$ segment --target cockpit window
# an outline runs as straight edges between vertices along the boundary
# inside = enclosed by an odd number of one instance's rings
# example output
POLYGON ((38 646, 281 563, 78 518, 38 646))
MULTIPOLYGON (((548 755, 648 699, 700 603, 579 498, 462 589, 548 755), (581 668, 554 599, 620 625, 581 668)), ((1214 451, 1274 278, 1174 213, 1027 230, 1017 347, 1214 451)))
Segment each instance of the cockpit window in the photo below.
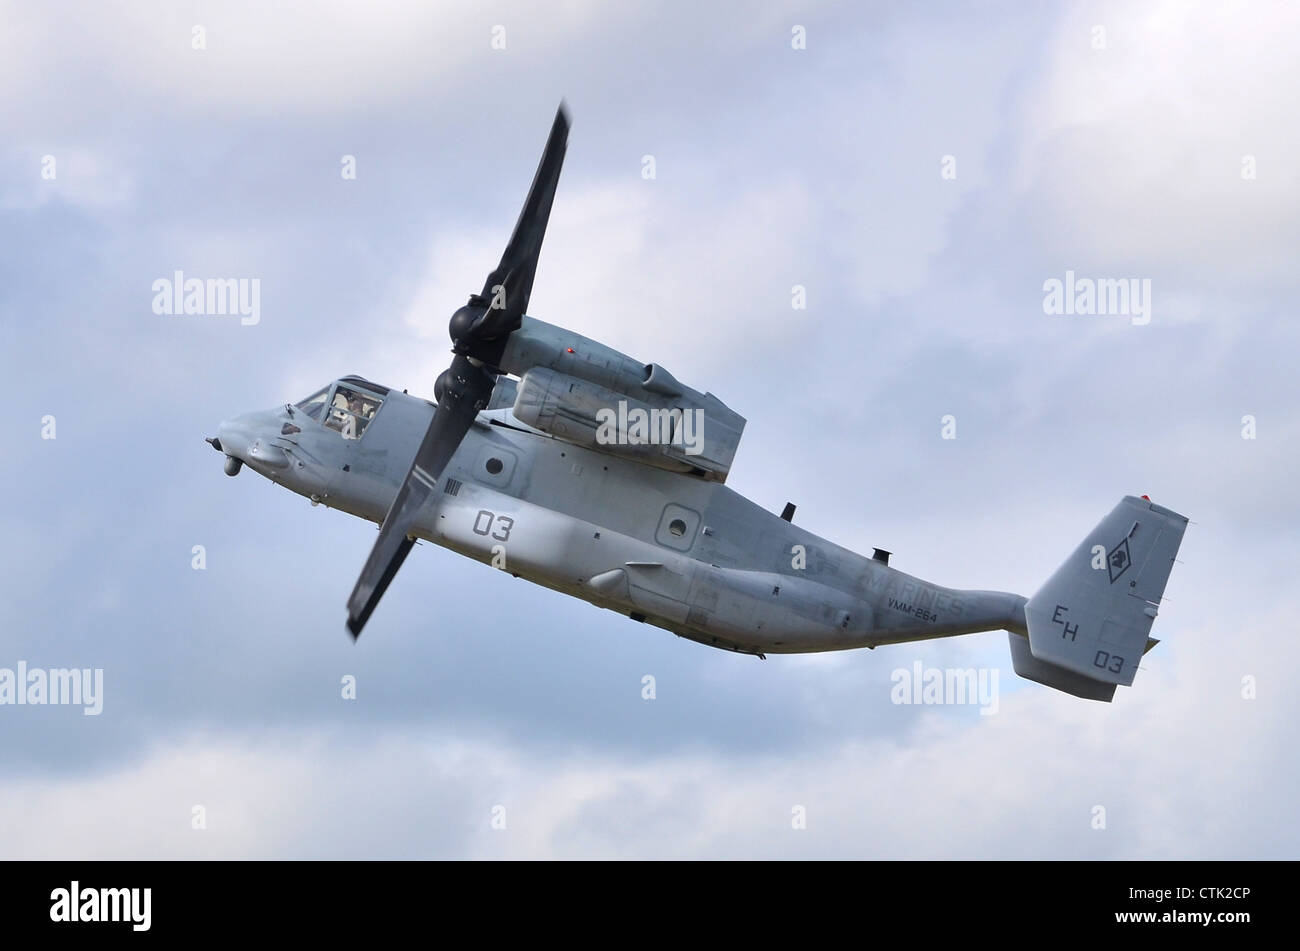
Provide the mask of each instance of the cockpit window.
POLYGON ((382 404, 382 398, 359 388, 340 383, 336 385, 330 400, 325 425, 339 432, 347 439, 359 439, 370 421, 382 404))
POLYGON ((329 391, 329 386, 320 390, 304 400, 295 405, 313 419, 320 420, 322 412, 326 402, 326 397, 329 391))

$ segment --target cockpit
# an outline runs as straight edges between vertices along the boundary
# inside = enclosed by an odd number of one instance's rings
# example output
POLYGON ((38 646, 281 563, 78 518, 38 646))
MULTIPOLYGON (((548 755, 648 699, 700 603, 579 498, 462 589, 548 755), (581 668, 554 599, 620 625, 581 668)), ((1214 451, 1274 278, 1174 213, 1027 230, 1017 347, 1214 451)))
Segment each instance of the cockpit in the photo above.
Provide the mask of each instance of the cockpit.
POLYGON ((357 377, 345 377, 294 405, 309 417, 338 432, 346 439, 360 439, 382 404, 388 389, 357 377))

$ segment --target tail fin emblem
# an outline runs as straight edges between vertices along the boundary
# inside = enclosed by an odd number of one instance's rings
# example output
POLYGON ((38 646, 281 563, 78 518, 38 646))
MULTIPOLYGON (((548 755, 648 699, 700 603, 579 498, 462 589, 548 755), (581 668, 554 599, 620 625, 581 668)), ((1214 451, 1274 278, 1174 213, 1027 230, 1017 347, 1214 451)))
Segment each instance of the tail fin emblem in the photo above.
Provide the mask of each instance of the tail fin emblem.
POLYGON ((1130 566, 1131 561, 1127 536, 1108 554, 1108 567, 1109 579, 1112 584, 1121 577, 1130 566))

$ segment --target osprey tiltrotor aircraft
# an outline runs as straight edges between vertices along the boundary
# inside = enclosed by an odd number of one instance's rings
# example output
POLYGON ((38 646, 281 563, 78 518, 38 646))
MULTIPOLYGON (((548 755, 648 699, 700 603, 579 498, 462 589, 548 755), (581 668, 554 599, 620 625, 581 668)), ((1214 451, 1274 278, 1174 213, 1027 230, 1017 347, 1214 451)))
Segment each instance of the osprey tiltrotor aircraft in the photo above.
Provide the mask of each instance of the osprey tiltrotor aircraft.
POLYGON ((496 269, 449 321, 454 359, 434 384, 435 403, 353 376, 343 377, 297 404, 229 419, 210 443, 224 455, 230 476, 245 465, 298 494, 382 525, 348 603, 348 628, 356 638, 417 539, 424 539, 542 585, 714 647, 755 655, 839 650, 1006 629, 1018 675, 1082 698, 1110 701, 1117 685, 1132 685, 1140 658, 1154 643, 1149 634, 1188 519, 1143 497, 1124 497, 1034 596, 943 588, 893 569, 882 549, 865 558, 793 525, 793 505, 777 517, 724 486, 746 421, 713 396, 683 385, 659 364, 645 364, 589 339, 525 315, 567 143, 569 121, 561 105, 515 230, 496 269))

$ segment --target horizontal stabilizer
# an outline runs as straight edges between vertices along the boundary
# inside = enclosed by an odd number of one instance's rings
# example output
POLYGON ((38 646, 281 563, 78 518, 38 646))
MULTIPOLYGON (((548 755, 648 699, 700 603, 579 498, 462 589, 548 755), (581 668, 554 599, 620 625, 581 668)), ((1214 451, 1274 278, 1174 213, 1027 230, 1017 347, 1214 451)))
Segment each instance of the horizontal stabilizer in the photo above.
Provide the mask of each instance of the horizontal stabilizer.
POLYGON ((1031 653, 1029 641, 1024 635, 1008 632, 1014 671, 1018 676, 1073 695, 1084 699, 1111 702, 1116 689, 1115 683, 1105 683, 1064 668, 1038 660, 1031 653))

